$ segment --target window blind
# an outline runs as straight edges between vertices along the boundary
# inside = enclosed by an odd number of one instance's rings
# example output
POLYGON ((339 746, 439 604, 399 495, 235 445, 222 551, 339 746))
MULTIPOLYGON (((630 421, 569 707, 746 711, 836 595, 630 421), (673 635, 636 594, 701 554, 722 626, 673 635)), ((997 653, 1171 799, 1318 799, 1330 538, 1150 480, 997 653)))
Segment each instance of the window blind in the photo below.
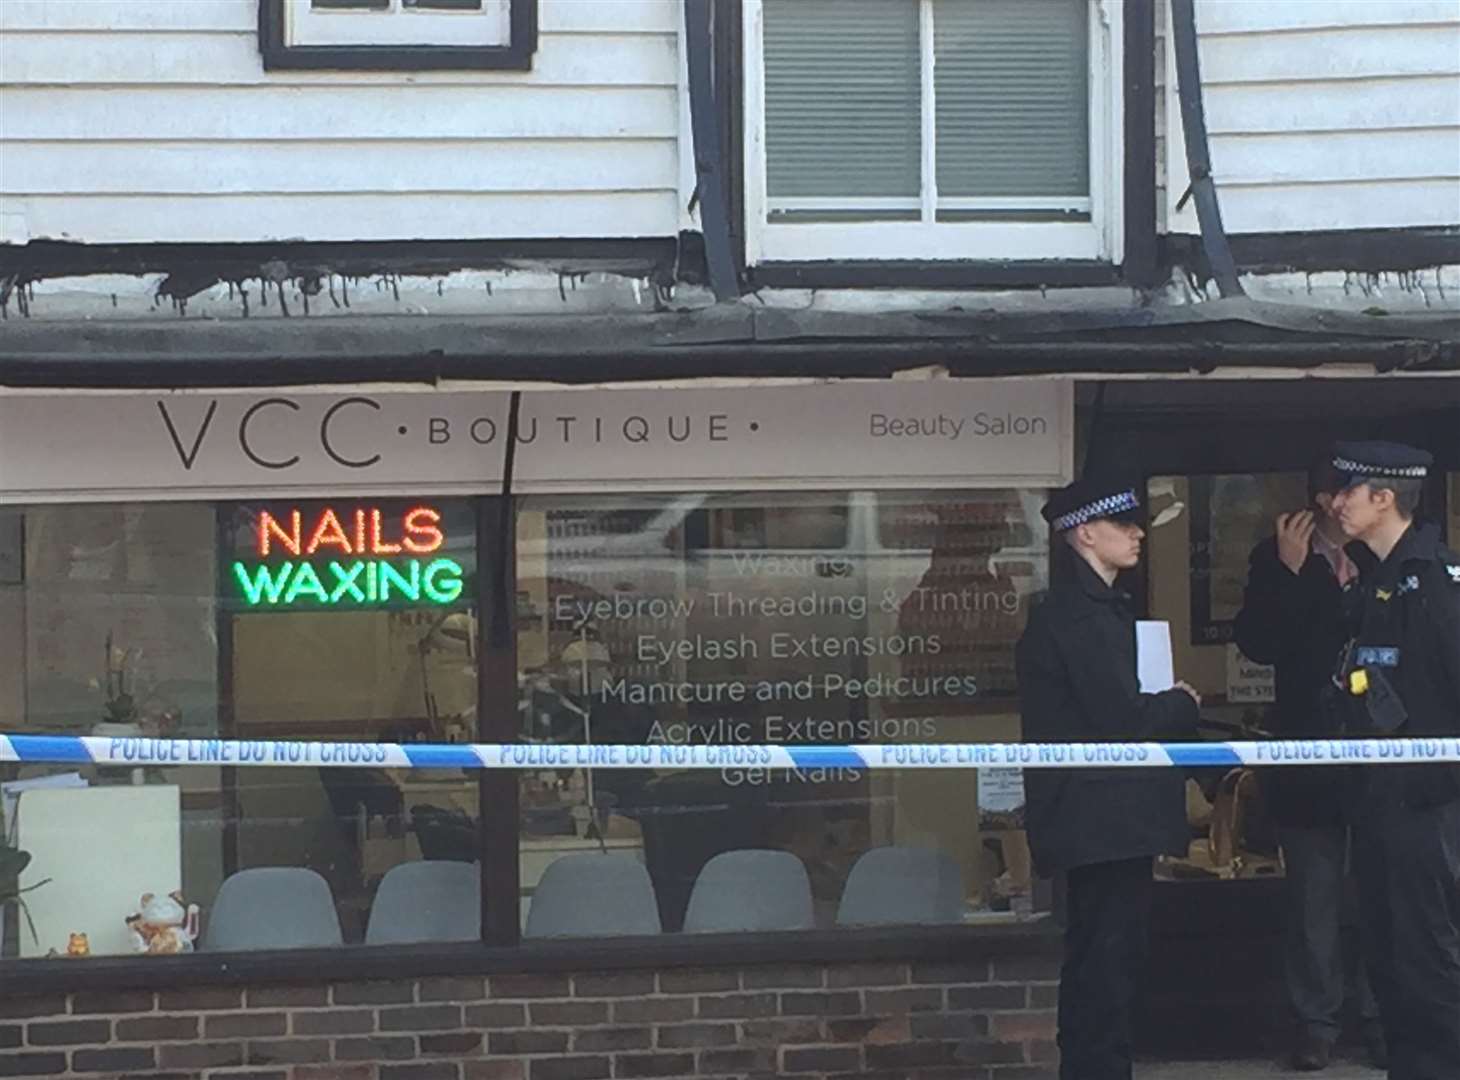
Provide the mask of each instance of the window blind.
POLYGON ((764 0, 765 121, 768 195, 772 200, 797 199, 842 200, 903 198, 915 213, 920 193, 920 118, 919 0, 764 0))
POLYGON ((936 179, 938 218, 1089 213, 1089 0, 764 0, 765 126, 768 194, 771 214, 829 219, 917 219, 923 185, 936 179), (934 151, 931 177, 922 176, 920 15, 931 14, 934 151))
POLYGON ((958 198, 1089 196, 1088 107, 1088 0, 934 0, 936 168, 939 199, 958 198))

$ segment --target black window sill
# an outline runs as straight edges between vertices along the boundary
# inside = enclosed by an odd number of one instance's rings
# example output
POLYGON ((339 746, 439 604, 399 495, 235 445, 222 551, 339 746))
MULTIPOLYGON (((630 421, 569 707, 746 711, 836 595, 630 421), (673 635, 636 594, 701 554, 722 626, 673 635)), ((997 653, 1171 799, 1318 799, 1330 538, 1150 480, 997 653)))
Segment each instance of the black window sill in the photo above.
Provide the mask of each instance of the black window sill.
POLYGON ((0 973, 6 985, 32 993, 108 989, 174 989, 187 986, 268 984, 461 975, 550 973, 687 967, 886 962, 947 962, 1003 956, 1055 956, 1059 949, 1059 928, 1051 918, 1007 925, 905 927, 747 935, 668 935, 650 938, 564 939, 506 947, 469 943, 437 943, 381 947, 351 947, 184 955, 0 960, 0 973))
POLYGON ((265 71, 408 71, 530 71, 532 67, 532 52, 524 48, 508 46, 459 47, 424 45, 378 46, 291 46, 280 44, 265 44, 262 50, 265 71))

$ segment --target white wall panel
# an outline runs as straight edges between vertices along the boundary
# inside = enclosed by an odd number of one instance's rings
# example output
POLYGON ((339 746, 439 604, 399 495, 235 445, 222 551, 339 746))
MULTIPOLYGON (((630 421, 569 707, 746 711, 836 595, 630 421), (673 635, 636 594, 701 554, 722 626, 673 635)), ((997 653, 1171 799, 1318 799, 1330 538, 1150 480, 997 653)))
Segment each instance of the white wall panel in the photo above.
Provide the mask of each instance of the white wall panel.
POLYGON ((675 234, 682 218, 675 191, 681 173, 679 6, 676 0, 539 0, 540 48, 529 72, 264 72, 257 47, 257 0, 0 0, 0 213, 5 225, 0 240, 67 239, 88 242, 241 242, 270 239, 328 240, 662 236, 675 234))
MULTIPOLYGON (((1258 3, 1251 0, 1198 0, 1196 9, 1206 113, 1213 167, 1226 227, 1232 233, 1417 227, 1460 225, 1460 0, 1326 0, 1322 2, 1258 3)), ((1191 203, 1178 213, 1175 206, 1188 184, 1179 102, 1174 91, 1164 95, 1165 217, 1170 231, 1195 233, 1198 225, 1191 203)), ((1174 60, 1162 55, 1163 84, 1175 88, 1174 60)))

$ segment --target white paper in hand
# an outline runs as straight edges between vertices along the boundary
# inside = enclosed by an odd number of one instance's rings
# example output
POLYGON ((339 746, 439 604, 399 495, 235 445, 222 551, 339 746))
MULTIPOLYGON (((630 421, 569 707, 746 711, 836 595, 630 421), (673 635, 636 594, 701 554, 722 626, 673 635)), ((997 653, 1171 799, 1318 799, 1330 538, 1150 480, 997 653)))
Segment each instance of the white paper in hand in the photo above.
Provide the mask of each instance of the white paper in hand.
POLYGON ((1143 693, 1158 693, 1172 688, 1175 682, 1173 658, 1169 623, 1165 621, 1141 620, 1136 622, 1136 635, 1139 689, 1143 693))

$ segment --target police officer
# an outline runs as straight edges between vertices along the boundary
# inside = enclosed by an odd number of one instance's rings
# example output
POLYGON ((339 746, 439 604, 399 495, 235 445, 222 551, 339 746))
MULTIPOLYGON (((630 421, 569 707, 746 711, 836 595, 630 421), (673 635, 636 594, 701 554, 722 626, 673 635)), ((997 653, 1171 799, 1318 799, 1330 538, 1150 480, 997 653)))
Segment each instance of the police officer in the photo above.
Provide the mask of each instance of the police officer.
MULTIPOLYGON (((1147 958, 1154 855, 1187 853, 1183 776, 1172 769, 1029 770, 1026 776, 1026 824, 1035 866, 1043 876, 1066 875, 1067 914, 1058 1011, 1061 1080, 1129 1080, 1132 1074, 1131 1014, 1147 958)), ((1136 483, 1086 478, 1055 493, 1041 512, 1066 550, 1048 596, 1033 611, 1015 652, 1025 740, 1032 742, 1098 742, 1152 740, 1195 732, 1200 697, 1186 683, 1156 695, 1139 692, 1134 617, 1129 596, 1115 586, 1118 573, 1138 565, 1144 533, 1136 520, 1140 507, 1136 483)))
MULTIPOLYGON (((1391 1080, 1455 1080, 1460 1077, 1460 765, 1404 765, 1358 769, 1355 850, 1368 963, 1389 1048, 1391 1080)), ((1338 674, 1339 692, 1346 695, 1350 732, 1378 737, 1439 737, 1460 735, 1460 558, 1441 543, 1438 527, 1416 524, 1414 516, 1432 456, 1421 450, 1390 443, 1340 443, 1333 463, 1345 479, 1335 503, 1344 532, 1370 547, 1380 564, 1365 580, 1357 633, 1338 674)))
MULTIPOLYGON (((1360 589, 1360 572, 1372 568, 1373 556, 1362 543, 1345 539, 1332 499, 1342 483, 1327 452, 1308 469, 1309 508, 1278 517, 1274 536, 1258 544, 1251 553, 1243 604, 1234 623, 1234 641, 1249 659, 1276 667, 1276 701, 1266 725, 1280 738, 1312 739, 1332 735, 1332 716, 1324 704, 1338 656, 1351 634, 1346 612, 1360 589)), ((1340 1029, 1345 993, 1345 968, 1340 931, 1342 902, 1351 885, 1348 785, 1342 769, 1281 766, 1261 772, 1263 799, 1278 831, 1284 858, 1287 909, 1284 930, 1284 980, 1299 1030, 1290 1062, 1300 1072, 1326 1069, 1340 1029)), ((1361 963, 1354 987, 1370 1059, 1382 1067, 1387 1057, 1378 1021, 1378 1009, 1361 963)))

